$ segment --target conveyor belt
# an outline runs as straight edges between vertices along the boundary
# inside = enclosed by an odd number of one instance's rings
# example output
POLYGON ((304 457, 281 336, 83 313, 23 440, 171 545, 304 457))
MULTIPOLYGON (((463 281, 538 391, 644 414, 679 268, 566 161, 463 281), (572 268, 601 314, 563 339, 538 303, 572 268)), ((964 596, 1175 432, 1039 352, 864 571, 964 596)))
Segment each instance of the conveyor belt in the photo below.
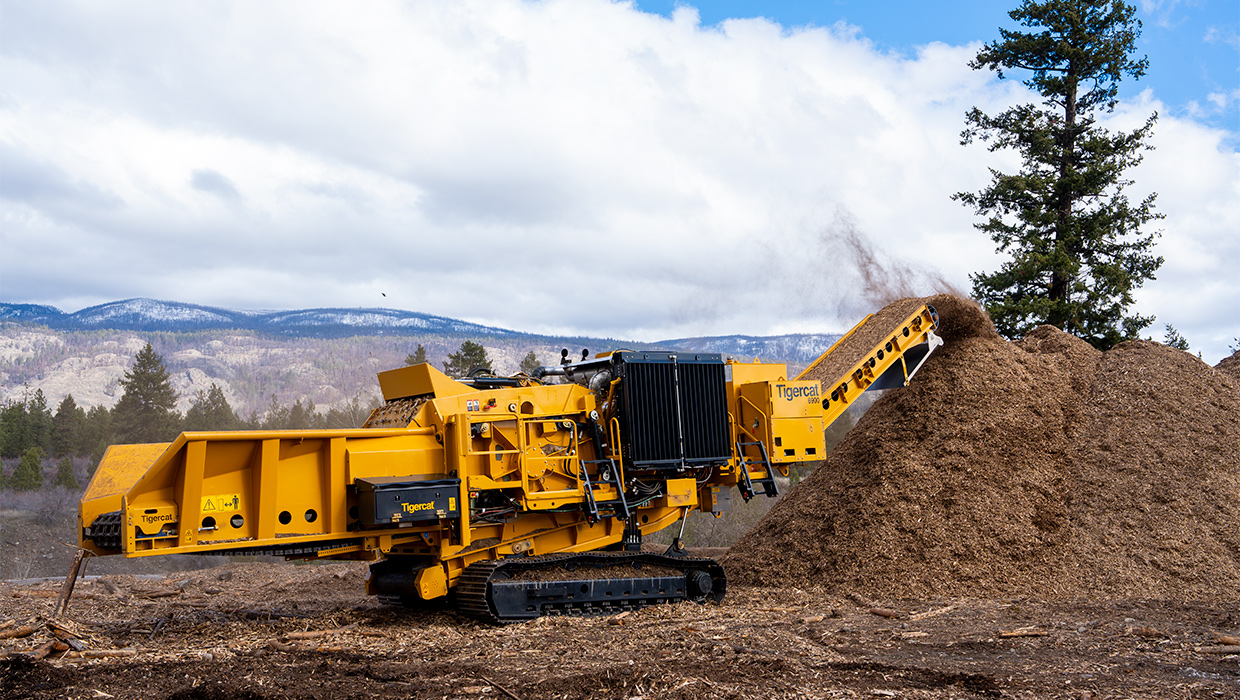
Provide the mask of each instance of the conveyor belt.
POLYGON ((879 312, 866 317, 803 371, 796 380, 819 380, 824 394, 825 424, 830 425, 863 391, 905 386, 927 356, 943 342, 934 332, 938 325, 937 310, 918 299, 909 299, 890 304, 879 312))

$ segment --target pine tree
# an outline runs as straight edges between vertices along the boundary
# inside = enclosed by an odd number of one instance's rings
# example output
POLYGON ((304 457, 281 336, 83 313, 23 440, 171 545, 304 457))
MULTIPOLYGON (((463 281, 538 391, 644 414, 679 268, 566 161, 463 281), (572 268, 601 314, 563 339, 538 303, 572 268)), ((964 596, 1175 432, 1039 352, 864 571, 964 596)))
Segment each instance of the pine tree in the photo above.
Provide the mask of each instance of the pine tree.
POLYGON ((27 425, 28 416, 24 401, 8 401, 0 411, 0 456, 7 458, 18 458, 25 449, 25 441, 28 430, 27 425))
POLYGON ((1181 350, 1186 352, 1190 350, 1189 342, 1170 324, 1165 324, 1165 335, 1164 344, 1169 347, 1181 350))
POLYGON ((484 369, 488 371, 493 371, 492 363, 487 354, 486 350, 482 345, 466 340, 462 344, 457 352, 449 354, 448 359, 443 364, 445 374, 452 377, 465 377, 475 370, 484 369))
POLYGON ((534 371, 540 367, 541 365, 534 351, 530 351, 521 361, 519 367, 519 371, 528 375, 532 375, 534 371))
POLYGON ((265 430, 282 430, 289 428, 290 409, 281 405, 278 400, 274 392, 267 410, 263 416, 260 427, 265 430))
POLYGON ((299 398, 290 409, 288 416, 288 422, 285 428, 296 430, 303 430, 311 428, 315 421, 315 408, 312 400, 308 400, 304 406, 299 398))
POLYGON ((39 447, 29 447, 22 455, 20 461, 11 478, 10 487, 14 490, 40 490, 43 486, 42 464, 43 452, 39 447))
POLYGON ((92 451, 89 457, 89 466, 88 474, 92 477, 102 460, 109 446, 107 442, 99 442, 92 451))
POLYGON ((213 382, 209 389, 197 391, 185 416, 184 427, 186 431, 216 431, 235 430, 241 428, 241 421, 227 400, 223 391, 213 382))
POLYGON ((171 440, 178 432, 180 417, 175 410, 177 395, 170 382, 169 374, 162 359, 148 342, 135 358, 135 363, 120 382, 125 391, 113 411, 113 424, 118 442, 126 443, 150 443, 171 440))
POLYGON ((37 389, 26 403, 27 420, 26 424, 27 432, 24 442, 24 447, 36 446, 45 454, 50 452, 53 420, 53 416, 48 408, 46 398, 41 389, 37 389))
POLYGON ((1046 322, 1083 338, 1102 350, 1133 337, 1154 318, 1128 314, 1133 290, 1152 278, 1163 260, 1149 253, 1158 234, 1143 232, 1142 226, 1163 216, 1153 211, 1154 194, 1134 206, 1125 195, 1125 171, 1138 164, 1157 115, 1132 132, 1111 133, 1096 125, 1099 115, 1113 111, 1121 77, 1141 78, 1148 60, 1131 58, 1141 26, 1132 7, 1119 0, 1026 0, 1008 15, 1031 31, 999 30, 1003 40, 985 45, 970 64, 973 69, 994 69, 1001 80, 1009 70, 1029 76, 1022 82, 1045 98, 1041 104, 1018 105, 992 117, 975 108, 969 112, 961 143, 988 142, 990 150, 1017 149, 1023 162, 1020 173, 1007 174, 992 170, 992 185, 978 193, 959 193, 953 197, 989 219, 975 227, 989 234, 1000 250, 1013 256, 997 272, 972 274, 973 294, 983 303, 1003 336, 1017 338, 1046 322))
POLYGON ((409 366, 428 362, 426 351, 422 344, 418 344, 414 353, 408 355, 405 359, 405 365, 409 366))
POLYGON ((59 405, 52 422, 51 454, 56 457, 82 453, 78 449, 87 419, 87 413, 77 405, 72 395, 66 395, 59 405))
POLYGON ((323 427, 336 429, 343 428, 357 428, 364 424, 372 410, 378 406, 377 404, 370 407, 364 406, 360 400, 360 395, 355 395, 341 408, 332 408, 323 419, 323 427))
POLYGON ((98 405, 91 408, 86 414, 86 421, 76 448, 78 454, 102 455, 102 451, 109 445, 114 442, 112 424, 112 413, 104 406, 98 405))
POLYGON ((54 484, 71 490, 76 490, 79 486, 74 473, 73 463, 71 457, 65 457, 57 463, 57 473, 55 479, 54 484))

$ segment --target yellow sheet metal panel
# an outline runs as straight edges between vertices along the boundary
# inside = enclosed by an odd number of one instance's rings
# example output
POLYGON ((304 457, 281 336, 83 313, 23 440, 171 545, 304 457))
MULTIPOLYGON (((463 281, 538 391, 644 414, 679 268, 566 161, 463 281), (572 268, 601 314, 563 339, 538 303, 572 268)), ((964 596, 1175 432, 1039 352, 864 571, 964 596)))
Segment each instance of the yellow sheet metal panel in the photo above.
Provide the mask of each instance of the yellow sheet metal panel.
POLYGON ((89 500, 109 495, 117 495, 127 492, 147 471, 152 465, 169 447, 169 443, 114 445, 107 449, 83 496, 83 500, 89 500))
POLYGON ((166 505, 149 508, 137 509, 131 513, 134 524, 138 530, 140 536, 152 537, 162 532, 166 526, 175 525, 177 521, 177 509, 175 505, 166 505))
POLYGON ((123 497, 142 477, 153 464, 167 451, 169 443, 152 444, 116 445, 108 448, 96 470, 79 504, 78 513, 79 524, 78 531, 79 545, 100 555, 105 552, 90 541, 82 539, 83 528, 89 527, 100 514, 121 510, 123 497))
POLYGON ((402 476, 424 478, 441 478, 444 474, 444 448, 430 438, 429 443, 413 449, 385 450, 368 449, 369 445, 350 446, 345 449, 345 477, 348 484, 352 484, 359 478, 402 476))
POLYGON ((770 404, 769 415, 774 419, 785 418, 819 417, 822 412, 822 393, 818 381, 791 381, 767 384, 770 404))
POLYGON ((419 364, 382 372, 378 375, 381 391, 386 401, 416 396, 431 394, 438 398, 469 393, 475 393, 475 389, 455 381, 428 364, 419 364))
POLYGON ((440 566, 432 566, 422 569, 417 575, 415 581, 419 596, 424 600, 430 600, 447 595, 448 589, 448 582, 444 567, 440 566))
POLYGON ((785 380, 787 376, 787 364, 767 363, 746 363, 733 361, 728 362, 728 368, 731 374, 731 383, 735 386, 756 382, 768 382, 785 380))
POLYGON ((697 505, 697 484, 695 478, 685 478, 683 479, 670 479, 666 481, 666 505, 670 507, 691 507, 697 505))
POLYGON ((819 406, 819 415, 811 417, 779 418, 772 421, 771 439, 768 443, 768 457, 772 463, 779 464, 819 460, 824 457, 825 448, 824 425, 819 406))
POLYGON ((739 427, 748 435, 751 440, 763 440, 769 433, 769 425, 771 408, 770 391, 770 385, 765 382, 753 382, 739 387, 739 395, 734 414, 739 423, 739 427))

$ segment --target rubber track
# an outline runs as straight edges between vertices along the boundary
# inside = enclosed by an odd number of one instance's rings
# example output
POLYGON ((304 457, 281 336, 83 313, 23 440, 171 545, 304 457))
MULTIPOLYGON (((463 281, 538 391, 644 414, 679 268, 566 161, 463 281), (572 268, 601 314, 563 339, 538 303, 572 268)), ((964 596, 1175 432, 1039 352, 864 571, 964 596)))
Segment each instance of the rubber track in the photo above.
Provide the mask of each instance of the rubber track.
MULTIPOLYGON (((711 576, 714 589, 705 599, 716 602, 721 601, 726 592, 726 577, 721 566, 714 559, 691 557, 675 557, 645 552, 587 552, 575 554, 553 554, 534 557, 518 557, 473 563, 462 572, 453 591, 458 611, 472 618, 492 623, 509 623, 531 619, 527 617, 505 617, 497 612, 490 595, 492 582, 497 574, 560 567, 571 564, 603 566, 637 563, 675 568, 685 572, 692 569, 707 571, 711 576)), ((635 609, 657 604, 655 600, 639 599, 601 603, 575 604, 571 614, 590 615, 614 614, 618 603, 625 609, 635 609)), ((564 614, 563 610, 553 609, 545 613, 552 615, 564 614)), ((678 602, 686 599, 680 598, 668 602, 678 602)))

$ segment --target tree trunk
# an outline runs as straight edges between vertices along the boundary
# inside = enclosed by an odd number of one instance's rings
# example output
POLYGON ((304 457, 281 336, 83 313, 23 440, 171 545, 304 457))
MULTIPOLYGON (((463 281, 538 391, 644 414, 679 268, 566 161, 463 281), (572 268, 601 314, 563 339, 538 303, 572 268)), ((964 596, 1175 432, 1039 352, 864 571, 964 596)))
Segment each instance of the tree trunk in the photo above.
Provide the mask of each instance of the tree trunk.
MULTIPOLYGON (((1066 79, 1067 87, 1065 98, 1065 119, 1060 143, 1059 182, 1066 181, 1075 163, 1075 127, 1077 115, 1076 103, 1078 87, 1077 69, 1074 62, 1069 62, 1066 79)), ((1052 269, 1052 278, 1048 296, 1052 302, 1058 302, 1053 308, 1048 320, 1053 325, 1067 331, 1066 325, 1070 320, 1067 307, 1069 299, 1069 283, 1071 279, 1069 271, 1058 266, 1052 269)), ((1058 196, 1055 230, 1055 246, 1057 251, 1069 244, 1070 238, 1069 228, 1072 221, 1072 210, 1075 198, 1071 192, 1061 189, 1058 196)))

